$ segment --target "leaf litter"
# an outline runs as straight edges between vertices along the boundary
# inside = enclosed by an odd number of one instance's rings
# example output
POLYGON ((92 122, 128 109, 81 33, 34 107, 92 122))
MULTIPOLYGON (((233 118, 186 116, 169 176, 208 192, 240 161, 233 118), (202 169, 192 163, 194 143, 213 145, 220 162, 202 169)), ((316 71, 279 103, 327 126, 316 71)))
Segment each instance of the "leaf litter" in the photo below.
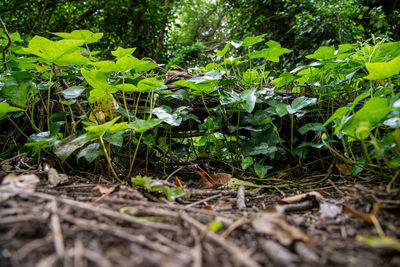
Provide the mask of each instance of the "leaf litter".
POLYGON ((131 184, 112 184, 102 177, 82 177, 70 174, 65 182, 55 184, 48 176, 48 171, 30 171, 18 176, 11 170, 9 176, 3 176, 0 188, 0 241, 2 253, 0 259, 0 266, 57 266, 66 262, 81 263, 92 266, 192 266, 196 264, 207 266, 261 266, 265 265, 282 266, 378 266, 397 266, 400 261, 398 254, 400 230, 398 215, 400 203, 399 191, 393 190, 388 192, 380 188, 366 188, 362 186, 348 186, 349 182, 345 178, 325 180, 316 186, 302 187, 267 187, 254 189, 255 182, 242 183, 246 178, 232 178, 231 174, 200 171, 197 185, 193 183, 193 177, 175 176, 174 185, 165 180, 139 176, 134 177, 131 184), (228 187, 231 179, 238 179, 238 186, 228 187))

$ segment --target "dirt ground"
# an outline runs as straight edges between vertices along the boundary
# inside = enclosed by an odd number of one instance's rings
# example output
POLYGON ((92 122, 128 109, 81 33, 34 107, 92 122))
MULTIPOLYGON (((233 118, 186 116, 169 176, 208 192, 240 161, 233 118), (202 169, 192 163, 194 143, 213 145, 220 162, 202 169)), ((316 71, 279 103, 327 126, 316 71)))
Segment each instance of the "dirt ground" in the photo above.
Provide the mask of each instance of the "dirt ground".
MULTIPOLYGON (((162 194, 150 192, 143 188, 122 183, 112 183, 106 177, 86 174, 72 175, 56 186, 49 184, 47 172, 41 171, 24 171, 25 175, 34 173, 41 179, 34 190, 5 186, 3 178, 13 170, 0 172, 3 184, 0 188, 0 266, 186 266, 392 266, 400 266, 400 252, 394 248, 382 247, 373 247, 361 241, 362 236, 379 236, 400 237, 400 190, 393 189, 391 183, 370 186, 338 173, 296 176, 296 183, 315 181, 313 185, 300 187, 295 185, 283 188, 254 189, 248 188, 199 189, 196 175, 185 179, 192 196, 187 199, 179 198, 172 202, 167 201, 162 194), (286 204, 281 200, 286 197, 307 193, 294 204, 286 204)), ((285 180, 294 178, 281 178, 279 183, 285 180)), ((265 181, 273 185, 276 181, 265 181)))

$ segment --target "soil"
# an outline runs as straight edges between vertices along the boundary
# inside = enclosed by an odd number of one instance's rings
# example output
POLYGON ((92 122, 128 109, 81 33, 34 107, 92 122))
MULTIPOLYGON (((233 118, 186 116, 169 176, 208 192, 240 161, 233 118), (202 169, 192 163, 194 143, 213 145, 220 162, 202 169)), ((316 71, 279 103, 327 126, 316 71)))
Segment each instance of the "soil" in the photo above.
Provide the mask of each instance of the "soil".
MULTIPOLYGON (((0 266, 305 266, 400 266, 400 252, 393 248, 373 247, 360 241, 360 236, 376 236, 383 235, 400 238, 400 192, 392 187, 393 182, 368 186, 350 177, 333 172, 326 174, 304 174, 299 177, 281 178, 279 182, 295 180, 297 184, 313 182, 319 182, 308 186, 275 187, 266 189, 235 188, 199 189, 199 176, 183 177, 192 195, 187 199, 179 198, 172 202, 167 201, 164 196, 130 184, 111 182, 106 176, 85 174, 69 174, 66 180, 56 186, 50 184, 44 171, 31 170, 18 172, 35 174, 41 179, 34 190, 23 190, 1 186, 0 217, 0 266), (298 195, 307 192, 314 192, 302 198, 299 203, 287 205, 282 216, 274 223, 278 201, 285 197, 298 195), (361 214, 346 213, 342 207, 349 207, 361 214), (324 200, 313 198, 313 194, 323 194, 324 200), (222 229, 212 231, 218 224, 222 229), (376 202, 381 204, 378 212, 376 202)), ((0 178, 17 171, 7 170, 0 173, 0 178)))

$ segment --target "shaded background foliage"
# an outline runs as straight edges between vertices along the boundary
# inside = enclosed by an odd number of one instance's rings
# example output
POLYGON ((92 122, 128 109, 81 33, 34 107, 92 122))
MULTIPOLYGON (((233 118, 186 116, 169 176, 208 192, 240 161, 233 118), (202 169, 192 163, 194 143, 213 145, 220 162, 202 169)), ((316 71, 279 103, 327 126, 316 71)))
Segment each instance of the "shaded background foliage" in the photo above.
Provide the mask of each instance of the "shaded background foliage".
POLYGON ((68 1, 56 0, 3 0, 0 9, 0 15, 11 32, 17 31, 23 35, 34 35, 49 36, 51 32, 69 32, 76 29, 85 29, 106 34, 96 48, 104 54, 117 47, 136 47, 136 57, 150 57, 161 63, 177 64, 183 66, 191 66, 211 60, 207 58, 208 52, 222 47, 227 40, 242 40, 247 36, 267 33, 267 38, 280 42, 284 46, 295 50, 289 63, 294 64, 304 55, 321 45, 348 43, 352 43, 370 38, 372 33, 378 36, 388 36, 396 40, 400 39, 400 32, 398 24, 400 13, 400 1, 354 0, 325 0, 226 0, 139 0, 135 1, 127 0, 68 1))

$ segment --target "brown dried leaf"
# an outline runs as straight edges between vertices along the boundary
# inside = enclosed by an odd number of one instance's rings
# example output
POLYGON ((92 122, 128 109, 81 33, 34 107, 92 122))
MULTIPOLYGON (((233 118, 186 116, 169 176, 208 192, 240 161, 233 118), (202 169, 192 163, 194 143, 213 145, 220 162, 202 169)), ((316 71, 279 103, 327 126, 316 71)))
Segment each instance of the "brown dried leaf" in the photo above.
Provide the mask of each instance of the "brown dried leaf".
POLYGON ((232 176, 230 174, 224 173, 209 174, 205 172, 200 171, 198 172, 201 177, 202 190, 203 189, 215 189, 229 182, 232 176))
POLYGON ((53 186, 56 186, 60 184, 61 183, 61 179, 56 169, 52 168, 49 168, 48 173, 48 179, 49 183, 53 186))
POLYGON ((321 193, 320 193, 316 191, 306 193, 297 195, 284 198, 278 201, 278 204, 291 204, 301 202, 306 200, 313 199, 319 202, 324 198, 321 193))
POLYGON ((112 187, 108 187, 103 185, 97 185, 96 187, 102 195, 100 197, 93 201, 95 203, 101 200, 110 195, 112 195, 119 190, 120 186, 121 185, 116 185, 112 187))
POLYGON ((175 176, 175 182, 174 180, 175 185, 182 188, 183 184, 184 185, 186 184, 181 180, 177 177, 179 176, 175 176))
POLYGON ((345 163, 336 163, 336 168, 338 169, 339 173, 345 176, 351 176, 352 174, 351 170, 349 170, 349 169, 345 163))
POLYGON ((275 236, 281 244, 286 245, 290 245, 294 241, 300 241, 308 243, 313 243, 310 237, 300 229, 293 226, 289 225, 286 221, 285 215, 279 212, 275 211, 263 212, 257 219, 253 220, 252 224, 254 228, 257 232, 264 233, 270 235, 275 236))

